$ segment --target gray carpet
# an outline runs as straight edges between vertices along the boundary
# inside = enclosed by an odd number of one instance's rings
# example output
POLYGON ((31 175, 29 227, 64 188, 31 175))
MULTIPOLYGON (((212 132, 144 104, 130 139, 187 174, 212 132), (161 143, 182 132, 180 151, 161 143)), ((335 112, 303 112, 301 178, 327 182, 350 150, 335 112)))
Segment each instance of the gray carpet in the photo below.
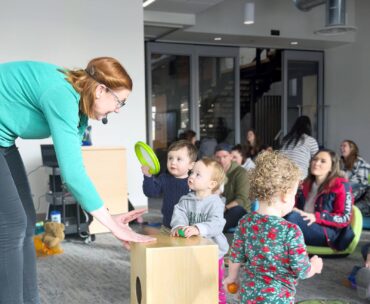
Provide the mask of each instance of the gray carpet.
MULTIPOLYGON (((98 234, 94 242, 87 244, 80 240, 68 238, 62 245, 65 252, 60 255, 42 258, 38 258, 38 280, 41 300, 41 304, 78 304, 83 303, 106 304, 130 304, 130 255, 111 234, 98 234)), ((339 299, 346 300, 350 303, 370 303, 357 297, 356 290, 343 286, 342 282, 351 271, 354 265, 364 264, 358 247, 355 253, 345 258, 324 258, 324 268, 322 274, 317 275, 310 279, 298 281, 296 300, 313 299, 339 299)), ((150 212, 144 216, 144 220, 151 222, 161 221, 160 207, 161 201, 157 199, 150 199, 150 212)), ((364 231, 361 237, 360 245, 366 242, 370 242, 370 231, 364 231)), ((227 235, 228 239, 232 240, 232 235, 227 235)))
POLYGON ((41 302, 43 304, 78 304, 83 303, 106 304, 124 304, 129 303, 130 267, 130 258, 129 254, 115 238, 109 234, 102 234, 97 236, 96 241, 86 245, 83 241, 73 240, 64 241, 62 245, 64 253, 60 255, 38 258, 38 278, 41 302))
MULTIPOLYGON (((68 240, 63 242, 64 253, 60 255, 42 258, 38 258, 39 287, 42 304, 75 304, 84 303, 107 304, 122 304, 129 303, 129 289, 130 269, 129 254, 113 236, 109 234, 97 235, 96 241, 88 244, 78 240, 68 240)), ((362 263, 359 251, 346 258, 324 259, 324 269, 322 274, 307 280, 300 281, 296 299, 300 300, 313 298, 346 300, 350 303, 370 303, 357 298, 355 290, 342 286, 342 281, 349 273, 354 265, 362 263)), ((370 241, 370 232, 366 231, 362 237, 362 242, 365 240, 370 241)))

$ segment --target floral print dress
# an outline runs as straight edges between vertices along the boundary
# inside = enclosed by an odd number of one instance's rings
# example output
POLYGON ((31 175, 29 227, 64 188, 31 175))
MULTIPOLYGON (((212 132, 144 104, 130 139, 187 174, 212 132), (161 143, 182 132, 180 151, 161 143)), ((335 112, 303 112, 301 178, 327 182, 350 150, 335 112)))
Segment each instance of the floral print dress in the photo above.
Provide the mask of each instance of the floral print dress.
POLYGON ((306 249, 302 232, 298 226, 285 220, 281 217, 273 216, 261 215, 257 213, 251 213, 246 215, 241 219, 235 232, 231 250, 230 260, 234 263, 242 263, 240 278, 241 282, 240 294, 241 296, 241 303, 251 304, 258 303, 272 303, 276 304, 285 303, 294 303, 295 287, 297 284, 297 280, 306 278, 311 266, 306 249))

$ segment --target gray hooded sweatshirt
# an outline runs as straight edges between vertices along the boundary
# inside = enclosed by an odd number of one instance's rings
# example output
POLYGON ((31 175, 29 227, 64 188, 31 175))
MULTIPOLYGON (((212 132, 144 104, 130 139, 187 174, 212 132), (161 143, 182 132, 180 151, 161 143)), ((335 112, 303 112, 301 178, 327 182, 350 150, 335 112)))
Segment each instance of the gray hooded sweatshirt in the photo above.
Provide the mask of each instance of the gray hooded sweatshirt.
POLYGON ((181 197, 179 203, 175 205, 171 223, 172 230, 180 226, 190 226, 195 225, 198 229, 202 237, 210 239, 218 245, 219 249, 219 258, 221 258, 227 253, 229 246, 226 238, 222 231, 226 222, 224 218, 224 208, 225 206, 219 195, 213 194, 203 199, 197 198, 194 192, 190 192, 190 193, 181 197))

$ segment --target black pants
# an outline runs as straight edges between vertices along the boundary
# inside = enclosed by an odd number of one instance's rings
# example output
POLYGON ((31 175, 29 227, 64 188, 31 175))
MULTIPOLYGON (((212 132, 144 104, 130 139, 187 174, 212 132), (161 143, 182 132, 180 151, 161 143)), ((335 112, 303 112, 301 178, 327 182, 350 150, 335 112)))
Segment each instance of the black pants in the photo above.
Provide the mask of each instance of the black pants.
POLYGON ((0 304, 35 304, 40 303, 37 287, 36 264, 36 259, 33 238, 36 216, 29 185, 23 162, 16 146, 6 148, 0 147, 0 304))
POLYGON ((226 221, 226 223, 224 227, 224 232, 228 232, 229 229, 237 226, 240 219, 247 213, 246 211, 243 207, 239 206, 235 206, 235 207, 229 209, 224 213, 224 217, 226 221))

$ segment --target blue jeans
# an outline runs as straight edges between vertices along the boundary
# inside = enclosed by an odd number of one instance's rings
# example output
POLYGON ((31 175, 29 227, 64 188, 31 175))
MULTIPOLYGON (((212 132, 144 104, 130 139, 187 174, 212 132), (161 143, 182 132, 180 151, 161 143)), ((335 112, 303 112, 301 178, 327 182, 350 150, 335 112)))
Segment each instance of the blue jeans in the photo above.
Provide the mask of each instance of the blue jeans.
POLYGON ((239 206, 235 206, 235 207, 229 209, 224 213, 224 217, 226 221, 226 223, 223 231, 226 232, 231 228, 237 226, 240 219, 247 213, 245 209, 243 207, 239 206))
MULTIPOLYGON (((286 215, 285 219, 290 222, 298 225, 302 231, 306 245, 321 246, 329 246, 325 235, 324 228, 320 224, 314 223, 309 226, 307 224, 308 222, 304 220, 302 216, 297 212, 293 211, 286 215)), ((328 235, 329 239, 334 241, 337 235, 337 233, 335 229, 329 227, 325 227, 328 235)))
POLYGON ((36 259, 33 238, 36 216, 27 177, 23 163, 17 148, 14 146, 7 148, 0 147, 0 304, 36 304, 40 303, 37 287, 36 264, 36 259))

